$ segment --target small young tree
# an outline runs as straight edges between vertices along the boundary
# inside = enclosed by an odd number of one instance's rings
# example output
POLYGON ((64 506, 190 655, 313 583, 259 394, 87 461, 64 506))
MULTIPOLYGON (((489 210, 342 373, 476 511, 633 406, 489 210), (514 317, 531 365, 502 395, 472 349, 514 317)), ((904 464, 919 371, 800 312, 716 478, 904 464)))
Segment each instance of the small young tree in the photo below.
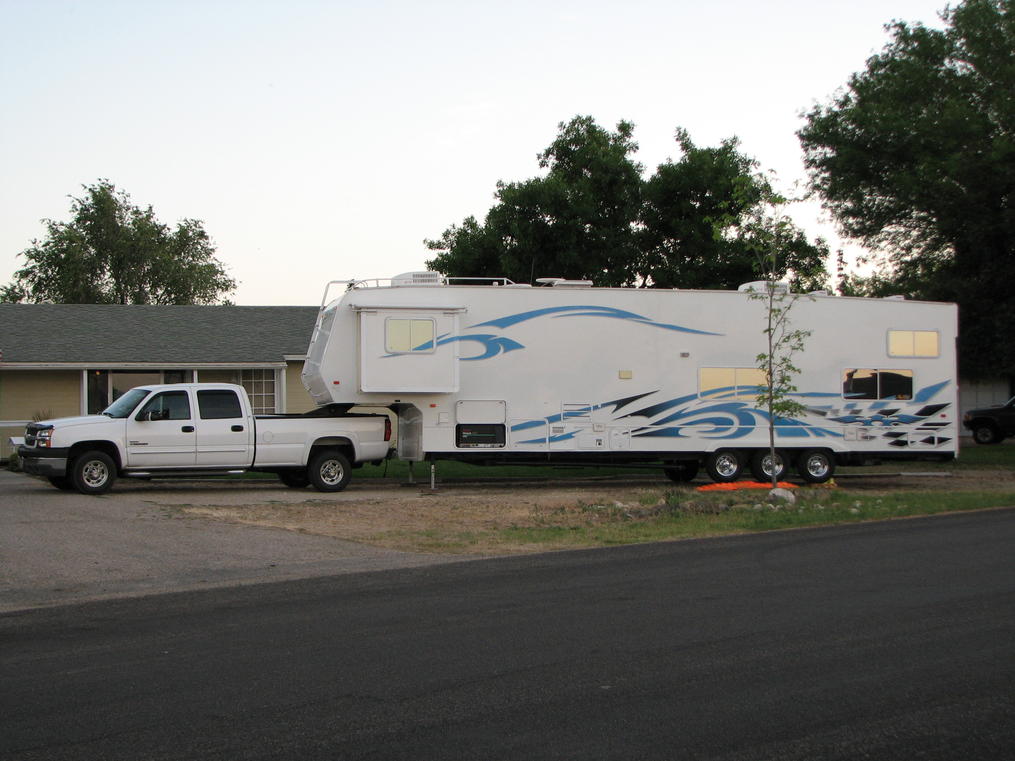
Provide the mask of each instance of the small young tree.
POLYGON ((758 250, 758 268, 764 283, 762 290, 752 290, 748 297, 763 304, 765 319, 763 331, 766 338, 766 350, 756 356, 757 367, 764 373, 765 383, 757 397, 757 405, 766 411, 768 416, 769 452, 762 469, 771 475, 772 489, 776 488, 780 472, 783 468, 775 446, 776 425, 780 420, 802 414, 807 408, 791 396, 797 389, 793 379, 800 371, 793 361, 794 356, 802 351, 811 331, 792 328, 790 313, 800 296, 791 293, 788 284, 777 281, 779 270, 779 255, 785 240, 792 230, 792 224, 784 217, 767 220, 759 234, 763 245, 758 250))

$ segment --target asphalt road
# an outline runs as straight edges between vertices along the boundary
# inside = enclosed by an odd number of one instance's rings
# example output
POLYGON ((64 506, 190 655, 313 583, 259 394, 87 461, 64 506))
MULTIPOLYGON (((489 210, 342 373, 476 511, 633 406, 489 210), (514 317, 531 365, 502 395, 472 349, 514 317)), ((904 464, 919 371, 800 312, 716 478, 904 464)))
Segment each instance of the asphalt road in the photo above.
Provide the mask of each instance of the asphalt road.
POLYGON ((360 497, 373 486, 354 481, 345 492, 330 495, 286 489, 276 481, 240 482, 139 481, 122 478, 111 493, 98 497, 58 491, 42 480, 0 469, 0 612, 40 606, 291 579, 450 562, 454 559, 404 553, 318 536, 178 516, 173 506, 191 504, 240 504, 298 499, 328 499, 337 502, 360 497))
POLYGON ((0 759, 632 759, 1011 759, 1015 750, 1015 510, 1003 510, 896 522, 494 560, 21 611, 0 615, 0 759))

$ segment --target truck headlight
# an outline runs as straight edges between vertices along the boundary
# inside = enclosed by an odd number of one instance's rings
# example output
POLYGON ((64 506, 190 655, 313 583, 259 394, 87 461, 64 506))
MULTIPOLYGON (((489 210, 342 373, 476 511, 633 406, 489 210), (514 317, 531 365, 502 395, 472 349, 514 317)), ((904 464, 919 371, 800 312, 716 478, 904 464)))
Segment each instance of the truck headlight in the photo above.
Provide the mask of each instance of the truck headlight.
POLYGON ((51 447, 51 441, 54 429, 50 428, 51 429, 42 429, 36 433, 36 447, 51 447))

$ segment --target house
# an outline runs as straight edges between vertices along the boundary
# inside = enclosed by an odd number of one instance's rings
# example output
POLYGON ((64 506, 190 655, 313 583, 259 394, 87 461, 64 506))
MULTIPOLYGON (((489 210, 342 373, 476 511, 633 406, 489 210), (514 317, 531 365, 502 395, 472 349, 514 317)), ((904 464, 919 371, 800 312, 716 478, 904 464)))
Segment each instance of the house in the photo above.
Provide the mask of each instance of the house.
POLYGON ((21 435, 28 420, 99 413, 127 389, 143 384, 198 381, 239 383, 247 389, 257 413, 302 412, 315 407, 299 378, 317 315, 318 307, 95 305, 61 304, 4 304, 0 304, 0 460, 9 456, 8 436, 21 435))

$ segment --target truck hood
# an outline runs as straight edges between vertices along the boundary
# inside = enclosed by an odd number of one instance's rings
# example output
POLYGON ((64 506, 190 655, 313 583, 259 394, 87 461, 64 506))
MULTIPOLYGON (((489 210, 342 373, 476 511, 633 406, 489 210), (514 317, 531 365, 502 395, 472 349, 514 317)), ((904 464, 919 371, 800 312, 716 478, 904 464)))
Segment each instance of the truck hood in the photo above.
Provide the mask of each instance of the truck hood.
POLYGON ((106 424, 111 422, 115 419, 102 415, 90 415, 86 416, 67 417, 37 421, 36 425, 46 426, 47 425, 57 428, 64 428, 73 426, 84 425, 106 424))

